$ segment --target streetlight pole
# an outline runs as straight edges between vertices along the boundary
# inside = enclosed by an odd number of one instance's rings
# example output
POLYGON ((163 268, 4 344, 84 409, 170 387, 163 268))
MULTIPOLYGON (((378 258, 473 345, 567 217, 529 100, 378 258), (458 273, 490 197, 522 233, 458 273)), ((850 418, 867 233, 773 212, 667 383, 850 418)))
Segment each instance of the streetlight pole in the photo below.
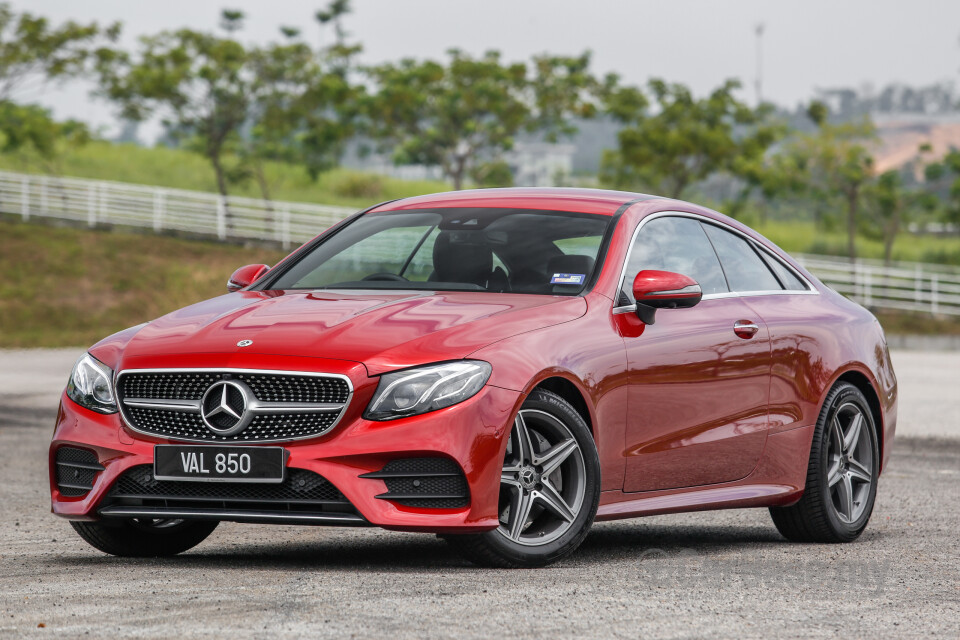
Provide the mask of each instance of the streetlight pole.
POLYGON ((763 103, 762 90, 762 43, 765 27, 764 23, 757 23, 755 27, 756 41, 756 68, 755 87, 758 105, 763 103))

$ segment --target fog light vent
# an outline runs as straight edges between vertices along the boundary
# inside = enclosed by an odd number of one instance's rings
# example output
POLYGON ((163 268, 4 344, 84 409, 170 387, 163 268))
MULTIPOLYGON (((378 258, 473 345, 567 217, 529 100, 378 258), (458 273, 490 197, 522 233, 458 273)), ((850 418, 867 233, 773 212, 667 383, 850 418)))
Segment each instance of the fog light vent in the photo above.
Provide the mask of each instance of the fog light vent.
POLYGON ((104 470, 103 466, 99 464, 97 456, 91 451, 70 447, 61 447, 56 452, 56 481, 58 489, 64 497, 76 497, 84 495, 91 490, 97 473, 104 470))
POLYGON ((388 492, 375 497, 391 501, 404 506, 441 509, 446 508, 461 508, 469 505, 469 490, 465 476, 457 463, 449 458, 404 458, 391 461, 379 471, 365 474, 359 477, 380 479, 385 482, 388 492))

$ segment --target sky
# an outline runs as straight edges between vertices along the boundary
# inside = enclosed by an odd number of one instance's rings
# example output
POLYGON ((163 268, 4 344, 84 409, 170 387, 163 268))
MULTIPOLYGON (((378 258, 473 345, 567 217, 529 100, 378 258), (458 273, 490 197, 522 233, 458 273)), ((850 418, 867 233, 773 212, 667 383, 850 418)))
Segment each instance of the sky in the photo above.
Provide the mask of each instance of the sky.
MULTIPOLYGON (((452 46, 476 55, 490 49, 500 50, 506 60, 523 60, 539 53, 575 54, 590 49, 596 73, 617 72, 627 82, 639 84, 654 76, 686 84, 702 95, 732 76, 744 81, 743 98, 756 101, 757 52, 756 25, 764 24, 762 97, 788 107, 811 98, 815 89, 841 86, 878 89, 892 82, 920 85, 960 80, 960 0, 483 0, 352 0, 353 11, 344 24, 354 39, 364 44, 363 63, 373 63, 405 57, 440 58, 452 46)), ((248 15, 240 37, 249 42, 277 41, 279 25, 300 26, 304 37, 319 42, 322 35, 311 15, 326 1, 280 0, 163 0, 12 0, 13 8, 45 15, 57 22, 68 19, 107 22, 119 20, 124 24, 123 44, 134 46, 137 36, 167 28, 217 29, 220 8, 239 8, 248 15)), ((51 106, 57 118, 74 117, 115 132, 113 107, 88 97, 90 86, 76 81, 45 87, 19 99, 51 106)))

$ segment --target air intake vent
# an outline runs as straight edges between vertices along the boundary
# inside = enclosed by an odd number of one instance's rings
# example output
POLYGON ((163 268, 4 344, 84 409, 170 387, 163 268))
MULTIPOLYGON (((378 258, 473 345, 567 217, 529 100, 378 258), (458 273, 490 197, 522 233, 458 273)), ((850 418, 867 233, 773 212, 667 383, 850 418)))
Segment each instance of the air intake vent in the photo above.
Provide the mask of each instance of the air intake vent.
POLYGON ((99 462, 97 456, 91 451, 70 447, 61 447, 56 452, 56 478, 57 488, 64 497, 78 497, 87 494, 92 488, 97 473, 105 469, 99 462))
POLYGON ((465 476, 456 462, 446 458, 406 458, 391 461, 379 471, 365 474, 361 478, 383 479, 389 492, 377 496, 376 498, 388 500, 404 506, 441 509, 466 507, 469 502, 469 491, 465 476))

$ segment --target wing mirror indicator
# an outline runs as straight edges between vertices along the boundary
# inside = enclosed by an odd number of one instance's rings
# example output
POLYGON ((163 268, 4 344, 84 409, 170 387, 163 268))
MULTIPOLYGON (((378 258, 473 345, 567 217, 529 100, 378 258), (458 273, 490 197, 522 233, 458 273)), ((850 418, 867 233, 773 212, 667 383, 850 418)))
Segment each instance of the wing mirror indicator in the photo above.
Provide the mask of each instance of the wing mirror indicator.
POLYGON ((702 298, 702 291, 700 285, 693 279, 687 276, 672 272, 653 270, 643 270, 638 273, 633 282, 633 293, 636 304, 636 312, 641 321, 649 325, 655 324, 655 314, 657 309, 668 309, 689 308, 698 304, 702 298))
POLYGON ((227 283, 227 288, 228 292, 234 292, 247 287, 252 284, 269 271, 270 267, 264 264, 254 264, 244 266, 236 270, 230 277, 227 283))

